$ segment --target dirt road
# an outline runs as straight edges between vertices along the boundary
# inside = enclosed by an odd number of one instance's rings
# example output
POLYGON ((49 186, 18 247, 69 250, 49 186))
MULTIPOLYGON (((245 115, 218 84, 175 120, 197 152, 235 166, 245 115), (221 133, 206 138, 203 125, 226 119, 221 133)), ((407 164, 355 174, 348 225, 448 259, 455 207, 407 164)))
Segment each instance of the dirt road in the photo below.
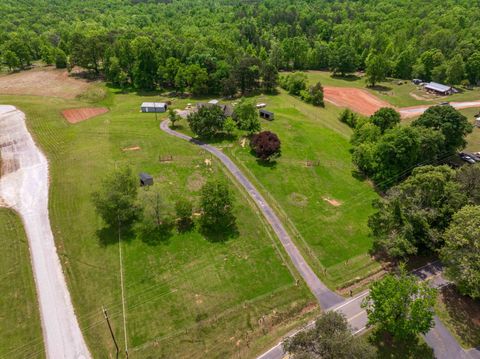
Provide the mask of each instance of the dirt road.
POLYGON ((18 212, 23 221, 28 239, 39 304, 47 358, 54 359, 84 359, 91 358, 77 321, 56 249, 50 225, 48 209, 48 163, 46 158, 36 145, 26 127, 24 114, 12 106, 0 105, 0 151, 2 166, 0 182, 0 202, 18 212))

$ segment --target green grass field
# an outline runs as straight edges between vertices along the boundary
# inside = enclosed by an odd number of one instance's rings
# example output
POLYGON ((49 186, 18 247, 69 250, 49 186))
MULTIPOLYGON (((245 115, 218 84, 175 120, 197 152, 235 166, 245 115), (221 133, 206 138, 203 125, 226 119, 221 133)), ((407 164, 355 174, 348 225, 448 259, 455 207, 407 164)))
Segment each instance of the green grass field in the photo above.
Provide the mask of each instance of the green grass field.
POLYGON ((15 105, 26 113, 28 125, 37 141, 49 157, 51 174, 50 211, 52 228, 81 327, 94 357, 114 356, 114 348, 101 310, 104 305, 109 312, 117 339, 124 348, 120 283, 118 238, 105 231, 91 204, 90 195, 97 187, 102 176, 117 164, 129 163, 136 172, 145 171, 151 173, 164 191, 165 201, 170 207, 179 196, 197 198, 200 187, 208 177, 222 178, 229 182, 235 197, 239 236, 222 243, 212 243, 195 231, 184 234, 173 232, 171 236, 155 243, 125 233, 122 238, 125 280, 127 337, 131 358, 183 357, 198 358, 253 357, 301 322, 319 311, 311 294, 291 270, 285 254, 245 194, 229 181, 221 166, 214 159, 212 167, 205 166, 204 160, 211 157, 192 145, 161 132, 154 115, 138 113, 140 103, 153 98, 131 94, 108 95, 101 103, 110 107, 111 113, 74 125, 68 124, 60 115, 61 109, 93 105, 78 100, 25 96, 0 96, 0 102, 15 105), (121 151, 129 146, 141 146, 140 151, 121 151), (173 162, 160 162, 161 157, 172 155, 173 162))
POLYGON ((480 91, 478 88, 473 90, 462 90, 462 92, 451 96, 441 97, 443 96, 431 96, 427 99, 423 100, 413 97, 415 96, 426 97, 426 93, 419 87, 415 85, 410 81, 404 81, 399 85, 399 80, 391 79, 380 83, 374 88, 367 87, 365 77, 351 76, 346 78, 336 77, 332 77, 331 72, 321 71, 307 71, 308 79, 309 83, 321 82, 323 86, 348 87, 363 88, 385 101, 397 107, 405 107, 429 104, 435 104, 446 101, 467 101, 480 99, 480 91))
MULTIPOLYGON (((230 143, 226 141, 217 143, 240 167, 269 201, 289 230, 306 259, 321 278, 333 288, 341 287, 378 269, 379 265, 367 254, 373 242, 368 234, 367 221, 369 215, 373 212, 372 202, 377 196, 370 183, 360 181, 353 176, 354 168, 351 161, 349 138, 352 130, 337 120, 341 110, 329 104, 325 109, 313 107, 282 91, 279 95, 259 97, 257 100, 268 104, 267 108, 275 113, 275 120, 271 122, 262 120, 262 128, 276 132, 282 142, 282 155, 273 167, 260 164, 251 153, 249 147, 242 148, 240 140, 230 143), (335 200, 339 202, 339 206, 332 205, 326 200, 335 200), (310 160, 311 166, 307 165, 310 160)), ((183 120, 180 124, 182 132, 191 133, 183 120)))
POLYGON ((14 212, 6 209, 0 209, 0 244, 2 251, 0 262, 0 358, 44 358, 44 348, 34 279, 32 274, 30 256, 27 239, 21 221, 14 212))

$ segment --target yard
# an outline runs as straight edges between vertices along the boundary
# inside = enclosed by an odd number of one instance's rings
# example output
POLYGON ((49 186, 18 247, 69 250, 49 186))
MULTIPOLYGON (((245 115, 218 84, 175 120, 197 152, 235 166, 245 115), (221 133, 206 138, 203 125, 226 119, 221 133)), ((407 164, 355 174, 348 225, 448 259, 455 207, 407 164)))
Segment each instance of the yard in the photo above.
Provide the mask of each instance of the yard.
POLYGON ((30 255, 27 241, 22 224, 14 212, 0 207, 0 245, 2 249, 2 254, 0 262, 0 333, 0 358, 44 358, 44 347, 34 281, 31 268, 30 255))
MULTIPOLYGON (((160 357, 200 358, 251 357, 268 347, 288 331, 319 311, 313 297, 303 283, 292 270, 284 252, 245 194, 229 181, 221 166, 213 158, 211 167, 204 163, 209 156, 192 145, 171 137, 159 130, 155 115, 139 113, 139 105, 150 97, 133 94, 117 94, 107 96, 94 105, 111 108, 109 113, 72 125, 61 117, 61 110, 93 106, 85 100, 29 96, 0 96, 0 102, 15 105, 26 113, 28 125, 37 141, 49 158, 51 175, 50 214, 53 231, 81 328, 94 357, 114 356, 115 350, 101 310, 103 305, 108 310, 117 339, 124 350, 122 308, 120 296, 119 251, 118 238, 103 230, 89 198, 104 174, 118 164, 129 163, 136 172, 145 171, 153 175, 156 182, 163 187, 165 204, 172 207, 175 200, 182 196, 195 200, 203 183, 210 177, 224 178, 235 194, 238 236, 221 243, 210 242, 196 231, 180 234, 175 231, 158 241, 136 238, 133 234, 123 233, 122 240, 125 281, 127 338, 130 355, 137 358, 160 357)), ((6 282, 6 287, 13 286, 12 282, 6 282)))

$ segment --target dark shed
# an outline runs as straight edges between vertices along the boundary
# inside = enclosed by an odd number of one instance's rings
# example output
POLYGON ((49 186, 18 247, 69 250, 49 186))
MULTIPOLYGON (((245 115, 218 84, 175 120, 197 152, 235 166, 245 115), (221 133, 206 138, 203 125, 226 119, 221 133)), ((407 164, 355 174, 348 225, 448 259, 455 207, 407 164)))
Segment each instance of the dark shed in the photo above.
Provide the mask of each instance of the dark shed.
POLYGON ((273 120, 274 118, 274 113, 266 110, 264 109, 260 109, 259 112, 260 117, 261 117, 268 120, 273 120))
POLYGON ((146 173, 141 173, 139 174, 140 180, 140 185, 143 186, 149 186, 153 185, 153 177, 150 175, 146 173))

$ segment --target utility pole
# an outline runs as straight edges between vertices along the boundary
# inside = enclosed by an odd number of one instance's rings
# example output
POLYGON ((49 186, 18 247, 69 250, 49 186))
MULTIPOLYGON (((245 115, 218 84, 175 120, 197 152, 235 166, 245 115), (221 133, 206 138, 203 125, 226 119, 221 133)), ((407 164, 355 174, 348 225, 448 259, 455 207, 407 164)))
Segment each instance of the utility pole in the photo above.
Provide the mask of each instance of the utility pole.
MULTIPOLYGON (((119 348, 113 331, 111 326, 106 308, 102 306, 102 310, 105 318, 107 322, 110 333, 111 333, 112 339, 116 348, 116 359, 118 359, 119 355, 119 348)), ((128 358, 128 353, 127 356, 128 358)))
POLYGON ((156 108, 156 102, 153 102, 154 106, 154 110, 157 123, 158 121, 158 116, 156 108))

